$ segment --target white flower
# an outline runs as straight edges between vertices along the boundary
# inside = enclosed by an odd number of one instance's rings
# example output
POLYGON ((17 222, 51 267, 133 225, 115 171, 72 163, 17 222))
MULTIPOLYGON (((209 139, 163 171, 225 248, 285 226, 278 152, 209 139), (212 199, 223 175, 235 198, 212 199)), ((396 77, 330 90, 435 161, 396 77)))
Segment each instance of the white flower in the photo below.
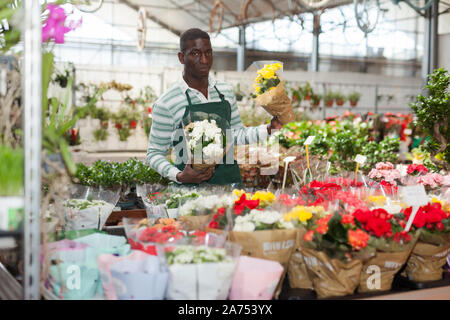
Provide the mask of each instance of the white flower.
POLYGON ((273 224, 282 218, 282 216, 279 212, 273 211, 261 211, 253 209, 251 213, 255 212, 252 220, 255 222, 258 222, 266 224, 273 224))
POLYGON ((291 221, 285 221, 285 219, 283 218, 279 219, 278 221, 280 228, 287 229, 291 229, 295 228, 295 227, 291 221))
POLYGON ((236 223, 233 229, 233 231, 250 232, 254 231, 255 230, 255 226, 254 223, 250 222, 244 222, 240 223, 236 223))
POLYGON ((194 257, 194 253, 190 250, 187 250, 181 253, 176 253, 174 259, 174 263, 183 264, 190 263, 193 261, 194 257))

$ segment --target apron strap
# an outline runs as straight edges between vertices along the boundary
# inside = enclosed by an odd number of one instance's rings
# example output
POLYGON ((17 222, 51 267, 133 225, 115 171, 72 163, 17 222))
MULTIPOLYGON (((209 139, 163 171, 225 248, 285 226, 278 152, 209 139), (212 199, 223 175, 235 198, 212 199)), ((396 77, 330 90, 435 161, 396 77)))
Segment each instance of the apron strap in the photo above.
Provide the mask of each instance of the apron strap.
MULTIPOLYGON (((214 86, 214 87, 218 94, 222 102, 226 101, 225 100, 225 98, 223 94, 218 90, 216 86, 214 86)), ((192 103, 190 97, 188 93, 188 91, 187 89, 185 93, 188 101, 188 105, 191 106, 192 106, 192 103)))

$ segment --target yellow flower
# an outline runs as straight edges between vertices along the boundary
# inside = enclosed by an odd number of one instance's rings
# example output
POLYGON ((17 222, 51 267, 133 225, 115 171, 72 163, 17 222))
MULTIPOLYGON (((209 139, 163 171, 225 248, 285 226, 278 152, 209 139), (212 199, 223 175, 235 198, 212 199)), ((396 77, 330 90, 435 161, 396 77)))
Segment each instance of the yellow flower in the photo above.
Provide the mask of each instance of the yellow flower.
POLYGON ((382 206, 384 205, 386 201, 386 197, 382 195, 378 196, 369 196, 369 201, 377 205, 378 206, 382 206))
POLYGON ((242 195, 243 194, 246 192, 243 190, 234 189, 232 192, 237 198, 240 198, 242 195))
POLYGON ((440 153, 438 154, 434 157, 438 160, 442 161, 443 159, 443 153, 440 153))
POLYGON ((253 196, 251 199, 252 200, 257 200, 259 199, 261 204, 264 205, 270 204, 271 203, 276 200, 276 198, 274 194, 270 192, 261 191, 257 191, 253 196))
POLYGON ((301 222, 305 222, 312 218, 312 211, 309 207, 297 206, 294 208, 289 212, 284 215, 284 219, 288 222, 292 220, 298 220, 301 222))
POLYGON ((255 89, 257 94, 258 92, 258 95, 261 91, 261 87, 257 86, 255 89))

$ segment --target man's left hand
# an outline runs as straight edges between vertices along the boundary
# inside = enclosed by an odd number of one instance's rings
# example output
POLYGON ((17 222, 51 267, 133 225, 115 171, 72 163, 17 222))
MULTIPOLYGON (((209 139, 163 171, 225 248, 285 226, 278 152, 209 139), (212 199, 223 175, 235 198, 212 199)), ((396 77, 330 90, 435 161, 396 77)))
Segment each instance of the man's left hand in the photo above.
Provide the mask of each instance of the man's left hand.
POLYGON ((279 121, 277 117, 273 117, 270 123, 267 127, 268 132, 269 136, 272 132, 272 130, 280 130, 283 126, 283 124, 279 121))

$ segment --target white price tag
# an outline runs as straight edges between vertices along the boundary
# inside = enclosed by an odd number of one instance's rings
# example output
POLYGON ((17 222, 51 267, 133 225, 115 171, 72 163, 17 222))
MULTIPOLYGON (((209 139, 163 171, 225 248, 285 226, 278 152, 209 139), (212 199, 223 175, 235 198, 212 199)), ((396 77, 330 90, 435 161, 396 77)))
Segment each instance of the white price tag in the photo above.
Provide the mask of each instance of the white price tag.
POLYGON ((405 135, 411 135, 412 134, 412 130, 410 129, 405 129, 404 132, 405 135))
POLYGON ((364 156, 358 154, 355 159, 355 162, 357 162, 361 164, 364 164, 366 162, 367 158, 368 157, 364 156))
POLYGON ((314 141, 315 137, 316 136, 309 136, 304 143, 304 145, 312 145, 310 144, 314 141))
POLYGON ((290 156, 285 158, 282 160, 286 163, 292 162, 292 161, 296 159, 296 157, 294 156, 290 156))
POLYGON ((416 185, 412 186, 406 186, 401 188, 402 192, 403 200, 408 206, 422 206, 427 204, 428 202, 428 198, 425 189, 423 185, 416 185))

